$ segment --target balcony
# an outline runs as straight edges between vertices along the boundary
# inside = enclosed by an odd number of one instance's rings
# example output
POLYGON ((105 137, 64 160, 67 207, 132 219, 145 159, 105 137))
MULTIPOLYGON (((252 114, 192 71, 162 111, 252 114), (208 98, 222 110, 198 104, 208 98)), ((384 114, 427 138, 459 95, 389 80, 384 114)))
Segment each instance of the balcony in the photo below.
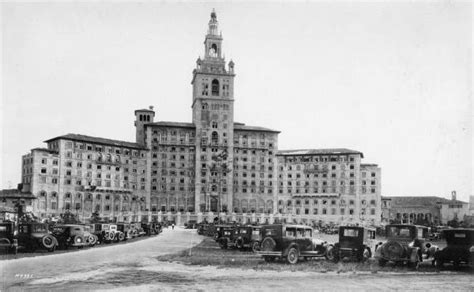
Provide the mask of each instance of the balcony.
POLYGON ((163 141, 163 140, 155 142, 152 143, 155 144, 164 145, 175 146, 193 146, 195 145, 195 141, 193 140, 188 141, 184 140, 176 140, 172 139, 174 140, 167 140, 163 141))
POLYGON ((101 159, 97 159, 96 158, 95 163, 105 165, 112 165, 116 166, 121 165, 121 162, 120 161, 106 160, 101 159))

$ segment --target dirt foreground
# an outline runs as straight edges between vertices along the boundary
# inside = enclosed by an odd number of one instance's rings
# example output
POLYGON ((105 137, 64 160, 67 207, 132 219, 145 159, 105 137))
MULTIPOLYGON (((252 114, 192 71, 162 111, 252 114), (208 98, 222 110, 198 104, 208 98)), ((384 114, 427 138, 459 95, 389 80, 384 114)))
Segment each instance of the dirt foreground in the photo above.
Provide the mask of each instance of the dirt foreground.
MULTIPOLYGON (((207 243, 202 243, 205 238, 197 235, 195 230, 165 229, 161 235, 140 241, 118 246, 113 246, 70 253, 0 261, 0 291, 62 291, 66 290, 77 291, 100 291, 104 290, 123 291, 227 291, 232 290, 255 291, 373 291, 378 290, 429 291, 474 291, 474 284, 471 272, 439 271, 422 270, 416 271, 392 267, 393 270, 371 271, 369 263, 366 270, 353 268, 333 268, 318 260, 292 266, 282 263, 267 264, 257 256, 247 253, 241 253, 244 260, 237 259, 233 251, 222 251, 215 258, 221 258, 223 262, 215 264, 209 262, 204 265, 183 260, 185 257, 192 258, 193 250, 197 256, 205 258, 204 254, 198 255, 197 250, 207 243), (233 260, 240 264, 226 265, 233 260)), ((213 254, 220 250, 208 249, 213 254)))

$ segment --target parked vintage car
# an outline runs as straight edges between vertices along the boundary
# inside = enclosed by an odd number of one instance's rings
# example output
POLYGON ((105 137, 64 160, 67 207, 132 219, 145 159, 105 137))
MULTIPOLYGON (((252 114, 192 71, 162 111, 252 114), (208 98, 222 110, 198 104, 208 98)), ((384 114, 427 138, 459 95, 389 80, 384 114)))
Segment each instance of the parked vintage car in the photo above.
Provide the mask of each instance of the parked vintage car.
POLYGON ((194 229, 198 228, 198 225, 196 220, 191 220, 186 223, 185 224, 185 229, 194 229))
POLYGON ((261 231, 261 226, 254 226, 248 225, 246 226, 239 226, 234 229, 234 244, 236 248, 241 249, 251 249, 254 251, 258 251, 260 247, 260 243, 262 239, 260 231, 261 231))
POLYGON ((333 255, 333 260, 336 262, 342 259, 347 258, 354 259, 358 261, 364 261, 370 258, 372 255, 371 245, 375 237, 376 230, 372 228, 357 226, 340 226, 338 232, 339 236, 339 240, 330 251, 333 255))
POLYGON ((123 233, 124 235, 124 241, 133 238, 132 233, 132 228, 130 224, 131 223, 117 223, 116 226, 117 226, 117 230, 123 233))
POLYGON ((91 246, 91 247, 96 245, 98 241, 98 237, 97 236, 93 234, 92 229, 93 231, 93 226, 86 224, 82 226, 84 226, 84 237, 87 245, 91 246))
POLYGON ((0 224, 0 247, 4 252, 9 253, 17 254, 18 248, 18 241, 16 238, 15 223, 13 222, 3 222, 1 223, 0 224))
POLYGON ((84 229, 85 229, 85 225, 69 224, 59 225, 54 226, 52 232, 54 236, 57 240, 60 248, 63 249, 67 249, 71 247, 75 247, 82 248, 87 245, 86 240, 84 229))
POLYGON ((286 259, 289 264, 296 264, 300 258, 307 259, 317 257, 324 257, 329 258, 330 254, 328 252, 330 245, 318 239, 313 238, 313 229, 310 227, 302 225, 284 224, 274 224, 272 225, 263 225, 261 230, 263 239, 262 243, 260 245, 260 249, 257 253, 261 255, 265 261, 273 261, 278 258, 281 259, 286 259))
POLYGON ((235 246, 235 231, 236 227, 235 226, 227 225, 222 225, 218 227, 218 232, 216 232, 215 237, 216 242, 220 245, 219 246, 223 249, 231 248, 235 246))
POLYGON ((103 244, 104 243, 109 243, 111 242, 110 235, 110 224, 106 223, 95 223, 94 225, 93 223, 92 233, 97 236, 98 242, 99 243, 103 244))
POLYGON ((18 237, 17 235, 18 242, 18 246, 30 251, 34 251, 37 249, 45 249, 51 252, 55 251, 58 245, 57 239, 52 235, 48 229, 48 225, 44 223, 32 222, 26 223, 20 223, 18 227, 18 237))
POLYGON ((157 228, 157 223, 147 222, 142 222, 141 225, 141 229, 144 231, 145 235, 149 236, 159 234, 159 228, 157 228))
POLYGON ((461 264, 466 264, 472 266, 474 265, 474 229, 470 228, 457 228, 455 229, 451 229, 443 230, 443 236, 446 240, 447 245, 444 249, 436 251, 434 255, 433 264, 440 268, 442 268, 444 264, 448 263, 448 264, 452 263, 456 268, 461 264))
POLYGON ((215 225, 213 226, 214 232, 212 236, 217 243, 219 239, 222 235, 223 227, 225 227, 228 225, 215 225))
POLYGON ((132 236, 134 237, 138 237, 146 235, 146 233, 142 227, 141 222, 136 222, 134 223, 129 223, 131 224, 132 232, 132 236))
POLYGON ((111 242, 117 242, 124 241, 126 238, 126 234, 118 229, 118 225, 116 224, 111 224, 109 225, 108 234, 106 231, 106 236, 108 237, 108 241, 111 242))
POLYGON ((389 261, 397 263, 406 263, 417 268, 419 263, 422 261, 422 256, 425 251, 425 246, 424 242, 427 236, 428 231, 428 227, 406 224, 394 224, 386 226, 386 232, 387 242, 377 244, 375 254, 375 258, 377 258, 380 266, 384 266, 389 261))
POLYGON ((205 234, 209 227, 209 224, 203 223, 199 223, 197 227, 197 233, 200 235, 205 235, 205 234))

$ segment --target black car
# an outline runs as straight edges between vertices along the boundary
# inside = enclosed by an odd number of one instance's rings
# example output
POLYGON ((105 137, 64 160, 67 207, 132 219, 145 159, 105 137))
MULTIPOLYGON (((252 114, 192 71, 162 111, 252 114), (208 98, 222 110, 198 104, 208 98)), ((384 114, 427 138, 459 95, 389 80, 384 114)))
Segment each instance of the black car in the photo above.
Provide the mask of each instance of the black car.
POLYGON ((236 237, 235 231, 237 227, 235 226, 230 226, 224 225, 226 226, 219 226, 218 228, 218 232, 216 232, 215 237, 216 242, 218 242, 219 246, 223 249, 225 249, 230 248, 235 246, 235 235, 236 237))
POLYGON ((329 251, 330 246, 321 240, 313 238, 313 229, 310 227, 302 225, 286 224, 274 224, 270 225, 263 225, 261 231, 263 240, 260 245, 260 250, 256 252, 261 255, 267 263, 276 259, 286 259, 289 264, 296 264, 300 258, 307 259, 317 257, 325 257, 331 260, 329 251))
POLYGON ((428 227, 408 224, 392 224, 386 226, 386 231, 387 241, 384 243, 379 243, 376 247, 375 256, 378 260, 380 266, 384 266, 387 262, 404 263, 411 265, 417 268, 419 263, 423 260, 422 256, 427 248, 424 243, 428 235, 428 227))
POLYGON ((150 223, 141 223, 141 227, 148 236, 160 234, 162 230, 161 224, 156 222, 152 222, 150 223))
POLYGON ((63 249, 67 249, 71 247, 75 247, 82 248, 87 245, 89 245, 87 241, 88 241, 89 233, 86 239, 85 232, 85 225, 69 224, 64 225, 58 225, 54 226, 52 233, 59 243, 59 247, 63 249))
POLYGON ((45 249, 51 252, 55 251, 58 245, 57 239, 50 233, 48 229, 48 225, 44 223, 30 222, 28 223, 23 223, 19 224, 18 231, 18 246, 30 251, 34 251, 37 249, 45 249))
POLYGON ((376 230, 373 228, 362 227, 356 226, 340 226, 338 231, 339 237, 339 242, 335 243, 333 248, 331 251, 333 254, 333 258, 335 262, 339 261, 341 259, 347 258, 354 259, 358 261, 364 261, 368 259, 372 256, 371 245, 371 241, 375 239, 375 234, 376 230))
POLYGON ((474 265, 474 229, 467 229, 457 228, 455 229, 450 229, 442 231, 444 239, 445 238, 448 246, 443 249, 435 252, 433 262, 437 267, 442 268, 444 264, 448 264, 452 263, 456 268, 461 264, 474 265))
POLYGON ((0 249, 2 249, 7 253, 12 252, 10 253, 17 254, 18 248, 18 241, 15 236, 15 223, 13 222, 4 222, 0 223, 0 249))
POLYGON ((239 226, 234 229, 234 246, 239 249, 251 249, 254 251, 258 251, 260 247, 261 237, 261 226, 254 226, 248 225, 250 226, 239 226))

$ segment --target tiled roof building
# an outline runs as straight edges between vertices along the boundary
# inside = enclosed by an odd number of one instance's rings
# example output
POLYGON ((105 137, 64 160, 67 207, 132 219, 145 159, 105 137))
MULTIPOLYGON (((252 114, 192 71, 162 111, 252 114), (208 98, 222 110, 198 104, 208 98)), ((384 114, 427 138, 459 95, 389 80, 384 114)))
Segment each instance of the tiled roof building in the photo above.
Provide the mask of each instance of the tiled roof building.
POLYGON ((456 199, 455 191, 450 199, 434 196, 392 196, 382 197, 382 213, 383 221, 388 222, 414 223, 417 224, 433 224, 437 225, 442 224, 447 224, 447 222, 455 218, 460 221, 462 221, 464 216, 468 214, 468 203, 456 199))

